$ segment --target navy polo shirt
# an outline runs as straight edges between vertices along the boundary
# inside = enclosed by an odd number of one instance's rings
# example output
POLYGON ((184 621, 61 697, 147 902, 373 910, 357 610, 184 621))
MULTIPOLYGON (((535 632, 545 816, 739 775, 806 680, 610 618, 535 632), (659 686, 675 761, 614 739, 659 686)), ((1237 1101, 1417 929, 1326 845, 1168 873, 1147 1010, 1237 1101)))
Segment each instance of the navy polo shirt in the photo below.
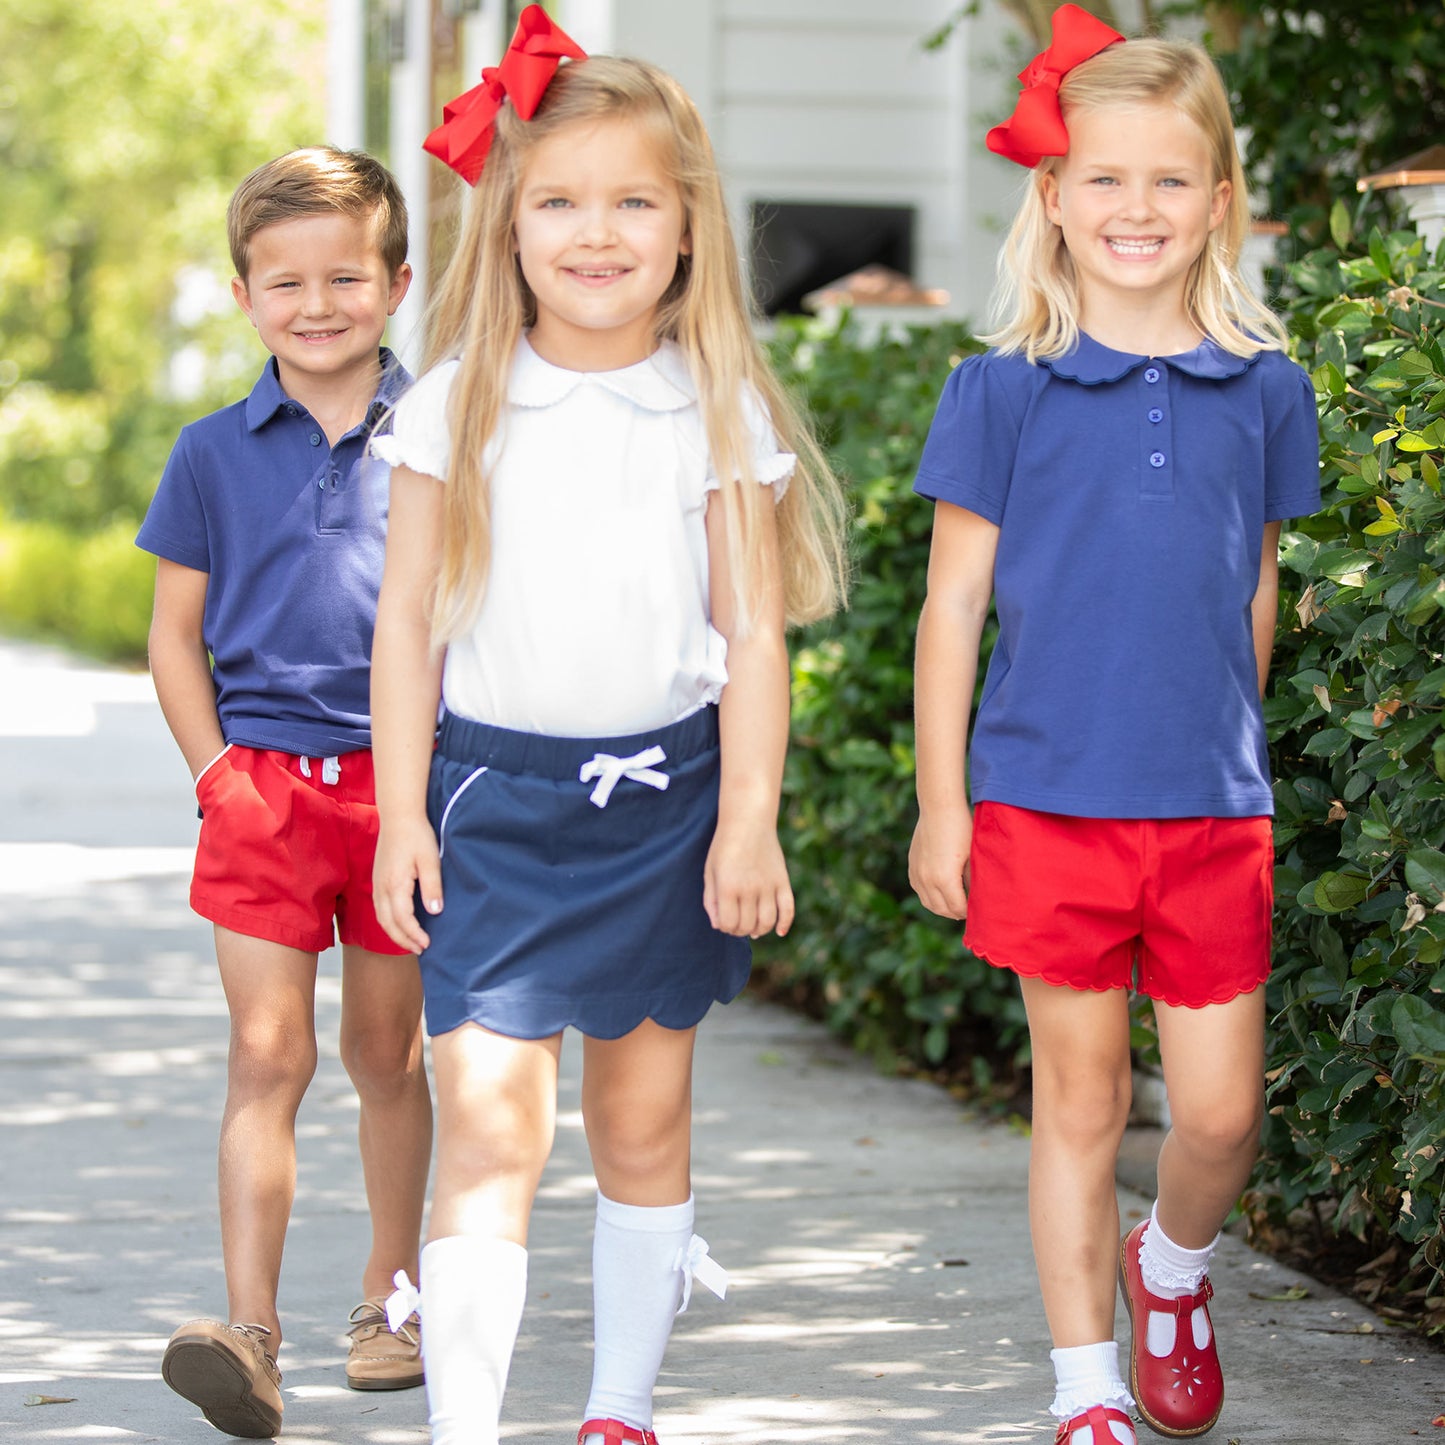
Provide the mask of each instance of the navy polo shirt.
POLYGON ((1071 354, 1035 364, 993 351, 966 359, 948 378, 924 451, 914 490, 974 512, 1000 527, 994 582, 999 631, 974 724, 970 765, 971 797, 1073 816, 1115 818, 1267 815, 1273 808, 1250 616, 1266 522, 1312 513, 1320 501, 1316 405, 1308 375, 1279 351, 1238 358, 1208 340, 1188 353, 1158 358, 1119 353, 1083 335, 1071 354))
POLYGON ((205 644, 212 655, 219 717, 226 742, 308 756, 326 756, 370 747, 369 659, 384 553, 390 468, 367 454, 366 443, 374 424, 411 381, 389 350, 381 349, 382 379, 365 420, 333 446, 305 408, 284 393, 272 358, 248 397, 182 429, 137 537, 138 547, 209 575, 203 624, 205 644))

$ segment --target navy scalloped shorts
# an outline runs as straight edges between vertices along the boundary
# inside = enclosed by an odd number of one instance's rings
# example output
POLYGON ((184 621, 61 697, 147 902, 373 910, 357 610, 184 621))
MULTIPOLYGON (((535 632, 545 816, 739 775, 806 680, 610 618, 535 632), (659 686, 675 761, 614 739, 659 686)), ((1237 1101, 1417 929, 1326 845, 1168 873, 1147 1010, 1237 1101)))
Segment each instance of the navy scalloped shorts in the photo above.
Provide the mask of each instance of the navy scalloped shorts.
POLYGON ((549 1038, 569 1026, 596 1038, 619 1038, 648 1018, 670 1029, 692 1028, 715 1002, 728 1002, 743 989, 751 969, 751 942, 714 930, 703 908, 704 865, 717 821, 720 763, 716 707, 708 707, 653 732, 618 738, 585 739, 538 736, 444 715, 431 768, 427 810, 440 844, 444 909, 435 917, 417 912, 432 941, 420 957, 428 1034, 441 1035, 469 1021, 517 1039, 549 1038))

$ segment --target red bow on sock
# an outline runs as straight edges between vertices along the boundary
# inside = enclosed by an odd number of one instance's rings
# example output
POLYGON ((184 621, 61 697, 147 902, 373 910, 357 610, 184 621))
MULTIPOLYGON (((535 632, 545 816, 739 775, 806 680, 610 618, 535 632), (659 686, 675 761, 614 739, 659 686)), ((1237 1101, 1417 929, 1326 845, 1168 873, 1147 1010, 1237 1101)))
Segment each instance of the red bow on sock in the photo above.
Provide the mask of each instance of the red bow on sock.
POLYGON ((1058 98, 1060 82, 1069 71, 1125 37, 1077 5, 1063 4, 1053 13, 1051 44, 1031 61, 1018 78, 1024 87, 1010 119, 989 131, 985 140, 989 150, 1029 169, 1045 156, 1067 154, 1069 142, 1058 98))
POLYGON ((463 177, 471 185, 477 184, 493 139, 495 118, 505 98, 509 98, 522 119, 531 119, 562 58, 585 59, 585 52, 552 21, 540 5, 531 4, 521 13, 515 33, 500 65, 483 69, 481 83, 445 105, 443 123, 429 134, 423 148, 463 177))

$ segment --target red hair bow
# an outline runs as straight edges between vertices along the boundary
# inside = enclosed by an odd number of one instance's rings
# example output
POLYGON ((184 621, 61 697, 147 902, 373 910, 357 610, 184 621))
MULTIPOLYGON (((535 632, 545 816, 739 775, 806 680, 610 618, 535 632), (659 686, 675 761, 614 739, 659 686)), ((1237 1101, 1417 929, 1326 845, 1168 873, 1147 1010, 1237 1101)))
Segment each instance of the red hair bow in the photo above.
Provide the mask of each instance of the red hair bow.
POLYGON ((531 4, 521 13, 515 33, 500 65, 483 69, 481 83, 445 105, 443 123, 429 134, 423 148, 463 177, 471 185, 477 184, 493 139, 495 117, 507 97, 523 120, 532 118, 562 58, 585 59, 585 52, 552 21, 540 5, 531 4))
POLYGON ((1043 157, 1067 155, 1069 141, 1058 98, 1060 82, 1072 69, 1125 37, 1077 5, 1065 3, 1053 13, 1051 44, 1031 61, 1018 77, 1024 87, 1010 119, 989 131, 985 140, 989 150, 1027 168, 1033 168, 1043 157))

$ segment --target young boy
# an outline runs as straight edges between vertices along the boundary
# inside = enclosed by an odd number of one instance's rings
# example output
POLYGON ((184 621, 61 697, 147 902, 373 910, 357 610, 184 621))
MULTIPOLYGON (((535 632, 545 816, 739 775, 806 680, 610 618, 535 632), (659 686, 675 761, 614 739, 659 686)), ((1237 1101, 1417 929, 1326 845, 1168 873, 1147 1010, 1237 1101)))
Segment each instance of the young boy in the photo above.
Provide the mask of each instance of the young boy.
POLYGON ((422 1061, 420 976, 414 956, 399 953, 375 920, 370 884, 376 833, 369 718, 370 649, 384 547, 389 469, 364 453, 368 431, 411 379, 379 341, 409 284, 406 208, 392 175, 363 153, 309 147, 260 166, 237 189, 227 212, 235 297, 272 357, 248 397, 183 429, 136 541, 158 559, 149 662, 163 712, 194 778, 202 815, 191 906, 214 924, 218 965, 231 1019, 228 1086, 219 1144, 220 1220, 230 1322, 191 1321, 169 1339, 162 1377, 224 1433, 256 1439, 275 1435, 281 1422, 277 1285, 295 1183, 295 1116, 316 1064, 314 997, 318 953, 339 937, 342 947, 341 1056, 360 1098, 359 1142, 373 1237, 351 1330, 347 1383, 357 1389, 404 1389, 423 1383, 416 1316, 392 1335, 381 1305, 397 1269, 415 1273, 431 1141, 431 1105, 422 1061))

